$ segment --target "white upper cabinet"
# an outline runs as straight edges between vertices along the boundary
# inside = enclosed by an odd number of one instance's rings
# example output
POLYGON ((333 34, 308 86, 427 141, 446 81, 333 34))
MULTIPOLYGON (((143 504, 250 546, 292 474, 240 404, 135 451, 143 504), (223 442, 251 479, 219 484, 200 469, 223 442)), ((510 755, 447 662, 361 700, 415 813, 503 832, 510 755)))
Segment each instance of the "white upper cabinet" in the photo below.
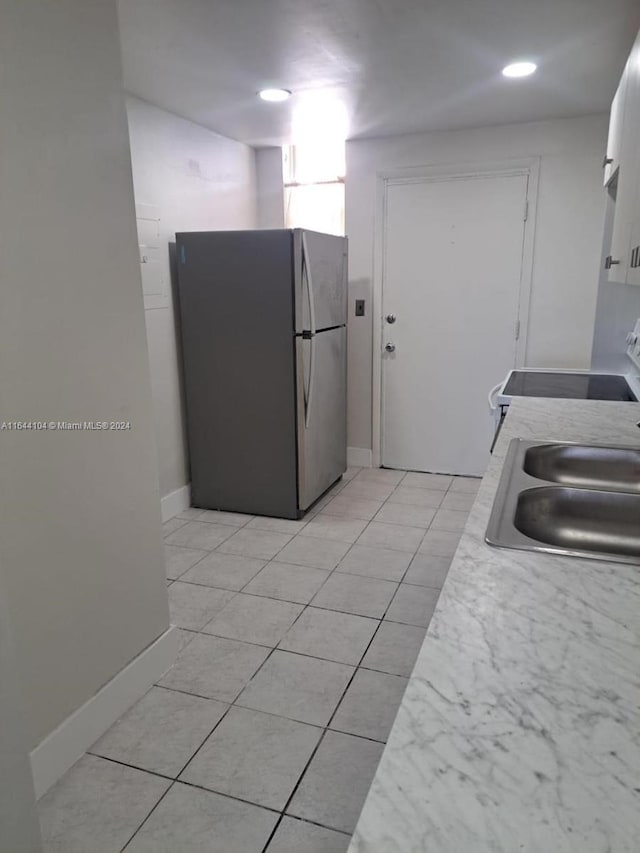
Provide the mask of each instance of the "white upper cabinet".
POLYGON ((608 189, 616 201, 611 246, 607 260, 609 281, 640 284, 640 247, 636 252, 636 246, 640 245, 640 42, 639 34, 628 60, 612 106, 607 153, 607 159, 613 161, 605 163, 605 176, 608 189))
POLYGON ((629 128, 629 134, 632 162, 632 186, 631 219, 626 282, 631 284, 640 285, 640 36, 636 41, 627 66, 633 99, 630 109, 629 128))
POLYGON ((623 126, 624 108, 624 103, 626 91, 626 85, 627 77, 625 72, 622 77, 611 105, 609 128, 606 154, 604 161, 604 184, 607 185, 618 168, 620 164, 620 150, 623 126))

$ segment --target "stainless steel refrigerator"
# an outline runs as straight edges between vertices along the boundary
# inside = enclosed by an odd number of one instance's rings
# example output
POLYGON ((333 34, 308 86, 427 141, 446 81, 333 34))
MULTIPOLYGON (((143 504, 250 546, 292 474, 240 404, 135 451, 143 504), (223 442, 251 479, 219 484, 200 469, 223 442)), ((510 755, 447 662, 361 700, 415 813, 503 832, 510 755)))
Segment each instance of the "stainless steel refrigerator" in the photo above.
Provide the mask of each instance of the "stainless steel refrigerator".
POLYGON ((346 369, 347 239, 302 229, 180 233, 176 234, 176 256, 192 504, 197 507, 298 519, 346 470, 346 369))

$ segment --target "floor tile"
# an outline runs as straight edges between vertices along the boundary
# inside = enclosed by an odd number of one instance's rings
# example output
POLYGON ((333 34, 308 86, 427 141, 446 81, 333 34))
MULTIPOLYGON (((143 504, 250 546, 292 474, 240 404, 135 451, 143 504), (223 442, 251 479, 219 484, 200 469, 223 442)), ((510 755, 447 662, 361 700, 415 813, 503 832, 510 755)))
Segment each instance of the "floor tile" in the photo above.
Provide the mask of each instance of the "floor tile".
POLYGON ((349 543, 338 541, 329 541, 304 535, 297 535, 277 556, 277 561, 292 564, 313 567, 320 569, 333 570, 349 548, 349 543))
POLYGON ((178 515, 178 517, 189 520, 196 520, 203 511, 202 509, 193 507, 188 507, 181 511, 178 515))
POLYGON ((362 469, 359 467, 353 466, 349 466, 342 476, 343 482, 348 482, 356 476, 362 469))
POLYGON ((446 491, 451 485, 453 478, 447 475, 433 474, 417 472, 408 472, 402 482, 403 485, 408 487, 429 489, 446 491))
POLYGON ((232 526, 238 528, 245 526, 254 516, 240 513, 204 509, 206 510, 197 510, 196 520, 206 522, 212 522, 232 526))
POLYGON ((443 557, 422 553, 418 553, 413 559, 409 568, 404 578, 404 582, 411 584, 432 587, 439 589, 443 586, 445 580, 451 563, 451 557, 443 557))
POLYGON ((439 596, 439 590, 424 586, 414 586, 403 583, 399 588, 385 615, 386 620, 427 628, 429 624, 439 596))
POLYGON ((468 517, 468 512, 456 510, 440 508, 436 513, 432 522, 431 529, 437 529, 457 532, 461 532, 465 527, 468 517))
POLYGON ((190 642, 197 636, 197 632, 178 628, 178 651, 180 651, 190 642))
POLYGON ((274 557, 291 539, 291 534, 286 534, 245 528, 238 531, 218 548, 219 552, 228 553, 268 560, 274 557))
POLYGON ((271 647, 275 647, 303 610, 303 605, 262 597, 239 593, 203 628, 203 632, 271 647))
POLYGON ((246 687, 238 699, 238 705, 321 726, 327 725, 354 671, 353 667, 342 664, 276 650, 259 672, 246 687))
POLYGON ((390 524, 374 521, 369 523, 366 529, 358 540, 357 544, 415 553, 426 531, 426 528, 414 527, 406 525, 390 524))
POLYGON ((308 520, 305 518, 298 520, 283 519, 259 516, 257 516, 250 521, 247 525, 247 529, 257 529, 294 535, 301 531, 306 525, 308 520))
POLYGON ((428 528, 431 523, 436 512, 435 508, 424 507, 400 503, 386 502, 375 517, 375 522, 380 522, 420 527, 424 529, 428 528))
POLYGON ((304 531, 304 537, 316 537, 325 540, 333 540, 342 542, 353 543, 367 526, 367 520, 342 518, 328 514, 324 510, 308 523, 304 531))
POLYGON ((263 647, 207 635, 198 634, 179 654, 177 660, 159 682, 161 686, 227 702, 232 702, 263 663, 269 655, 269 650, 263 647))
POLYGON ((180 578, 186 582, 239 591, 266 565, 266 561, 254 558, 214 552, 209 554, 180 578))
POLYGON ((356 478, 345 485, 341 492, 341 495, 350 497, 363 498, 368 500, 383 501, 387 499, 394 489, 393 485, 378 482, 366 481, 360 481, 356 478))
POLYGON ((347 733, 380 741, 386 742, 409 679, 395 675, 358 669, 331 723, 331 728, 347 733))
POLYGON ((424 628, 384 621, 380 626, 362 662, 362 666, 389 673, 408 677, 411 673, 417 656, 423 643, 426 632, 424 628))
POLYGON ((212 523, 189 521, 165 539, 168 544, 207 550, 212 550, 234 534, 234 528, 227 525, 217 525, 212 523))
POLYGON ((350 836, 294 818, 284 816, 265 853, 346 853, 350 843, 350 836))
POLYGON ((177 581, 173 583, 168 591, 170 615, 171 623, 183 628, 195 631, 199 631, 207 622, 231 600, 236 593, 229 591, 177 581))
POLYGON ((162 533, 165 538, 176 530, 183 526, 187 523, 186 519, 175 516, 162 524, 162 533))
POLYGON ((44 853, 118 853, 169 787, 170 782, 159 777, 94 756, 84 755, 42 798, 38 805, 44 853))
POLYGON ((434 509, 438 508, 442 502, 446 493, 442 491, 407 487, 404 482, 396 488, 389 498, 389 503, 405 504, 412 506, 434 509))
POLYGON ((305 517, 309 518, 310 515, 314 515, 321 509, 334 497, 342 491, 345 485, 344 481, 340 480, 327 490, 310 508, 305 517))
POLYGON ((281 649, 348 664, 358 664, 379 624, 377 620, 350 614, 308 607, 293 626, 289 630, 280 643, 279 648, 281 649))
POLYGON ((460 477, 454 477, 450 489, 451 492, 460 492, 472 494, 476 494, 481 484, 481 478, 458 476, 460 477))
POLYGON ((359 472, 355 479, 359 482, 379 482, 388 485, 397 485, 404 477, 406 472, 399 470, 380 468, 365 468, 359 472))
POLYGON ((449 490, 443 500, 441 506, 442 508, 466 511, 468 512, 472 507, 476 499, 476 493, 457 492, 455 491, 449 490))
POLYGON ((126 849, 127 853, 205 853, 261 853, 278 819, 278 815, 273 812, 220 795, 178 783, 175 783, 126 849))
POLYGON ((170 579, 177 579, 202 558, 206 556, 209 552, 204 550, 193 549, 169 545, 164 545, 165 557, 166 576, 170 579))
POLYGON ((335 571, 399 582, 402 579, 411 560, 411 554, 401 551, 370 547, 362 545, 354 545, 345 556, 335 571))
POLYGON ((199 748, 228 709, 228 705, 217 701, 168 690, 160 687, 152 687, 150 691, 108 730, 91 749, 92 753, 164 775, 175 777, 199 748))
POLYGON ((313 606, 381 619, 397 588, 397 584, 389 581, 341 573, 334 573, 327 581, 312 600, 313 606))
POLYGON ((319 569, 277 562, 273 562, 266 565, 244 589, 245 593, 305 604, 310 601, 329 576, 329 572, 319 569))
POLYGON ((346 481, 341 477, 328 489, 322 494, 321 499, 329 499, 334 496, 341 492, 345 485, 346 485, 346 481))
POLYGON ((371 520, 382 506, 382 501, 347 496, 340 494, 327 503, 322 512, 345 518, 353 518, 367 520, 371 520))
POLYGON ((344 832, 353 832, 383 750, 382 744, 340 733, 327 731, 300 784, 287 810, 289 814, 308 819, 344 832))
POLYGON ((234 706, 205 743, 181 775, 181 780, 260 805, 279 810, 283 809, 315 748, 322 733, 322 729, 282 717, 234 706))
POLYGON ((460 538, 460 533, 430 529, 426 534, 419 548, 419 553, 424 553, 431 554, 435 556, 453 557, 458 546, 460 538))

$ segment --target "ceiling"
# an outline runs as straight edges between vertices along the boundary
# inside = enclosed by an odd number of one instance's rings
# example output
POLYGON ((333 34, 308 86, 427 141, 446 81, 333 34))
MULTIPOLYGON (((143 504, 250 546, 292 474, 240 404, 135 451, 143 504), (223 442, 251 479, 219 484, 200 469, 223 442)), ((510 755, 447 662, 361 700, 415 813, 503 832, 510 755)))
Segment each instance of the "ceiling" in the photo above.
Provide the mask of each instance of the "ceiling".
POLYGON ((258 146, 290 142, 292 111, 319 93, 340 99, 348 110, 350 139, 428 130, 452 129, 593 113, 607 110, 640 22, 640 4, 635 0, 119 0, 125 86, 129 92, 225 135, 258 146), (519 58, 533 59, 540 67, 534 77, 509 81, 499 74, 505 64, 519 58), (269 85, 291 89, 295 95, 285 104, 265 104, 256 97, 256 91, 269 85))

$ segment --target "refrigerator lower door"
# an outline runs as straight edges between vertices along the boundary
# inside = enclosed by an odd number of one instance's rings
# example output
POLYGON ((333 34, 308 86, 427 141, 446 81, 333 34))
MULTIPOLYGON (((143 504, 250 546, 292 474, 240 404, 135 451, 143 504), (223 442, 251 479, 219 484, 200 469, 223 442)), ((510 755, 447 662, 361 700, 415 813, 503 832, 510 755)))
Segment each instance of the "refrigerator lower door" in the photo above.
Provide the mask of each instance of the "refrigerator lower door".
POLYGON ((296 348, 298 400, 298 482, 299 510, 305 510, 346 471, 346 327, 341 327, 319 333, 312 339, 296 338, 296 348))

